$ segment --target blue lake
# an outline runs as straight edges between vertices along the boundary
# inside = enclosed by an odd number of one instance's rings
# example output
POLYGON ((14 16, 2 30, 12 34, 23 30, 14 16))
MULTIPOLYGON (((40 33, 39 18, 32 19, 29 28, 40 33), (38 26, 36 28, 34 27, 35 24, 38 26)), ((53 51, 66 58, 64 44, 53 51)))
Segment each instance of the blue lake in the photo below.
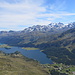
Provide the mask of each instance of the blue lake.
POLYGON ((23 49, 20 47, 13 47, 10 49, 0 48, 0 51, 2 51, 6 53, 13 53, 17 51, 18 51, 23 55, 29 58, 31 58, 38 61, 42 64, 53 64, 52 60, 51 60, 48 58, 47 57, 43 52, 40 52, 40 50, 27 50, 23 49))

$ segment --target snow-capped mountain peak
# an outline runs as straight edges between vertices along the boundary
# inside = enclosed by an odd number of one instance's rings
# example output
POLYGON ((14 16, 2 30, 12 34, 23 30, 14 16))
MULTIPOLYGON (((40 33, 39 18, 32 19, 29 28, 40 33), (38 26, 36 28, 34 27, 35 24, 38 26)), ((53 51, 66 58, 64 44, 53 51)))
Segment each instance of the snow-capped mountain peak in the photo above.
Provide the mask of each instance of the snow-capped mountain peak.
POLYGON ((24 32, 28 32, 37 31, 52 31, 50 30, 54 31, 59 30, 64 30, 62 29, 67 30, 75 27, 75 22, 70 23, 66 25, 60 22, 58 23, 51 23, 47 25, 35 25, 31 27, 26 28, 22 31, 24 32))

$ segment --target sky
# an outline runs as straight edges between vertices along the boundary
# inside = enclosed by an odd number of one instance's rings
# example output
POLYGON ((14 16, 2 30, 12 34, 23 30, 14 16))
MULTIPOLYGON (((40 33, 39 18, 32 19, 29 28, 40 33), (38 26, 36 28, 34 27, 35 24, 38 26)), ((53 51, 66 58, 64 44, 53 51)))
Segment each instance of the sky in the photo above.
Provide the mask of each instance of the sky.
POLYGON ((51 23, 51 22, 56 23, 61 22, 65 24, 72 22, 75 22, 75 0, 0 0, 0 31, 3 30, 16 30, 14 31, 22 30, 28 27, 35 25, 47 25, 51 23))

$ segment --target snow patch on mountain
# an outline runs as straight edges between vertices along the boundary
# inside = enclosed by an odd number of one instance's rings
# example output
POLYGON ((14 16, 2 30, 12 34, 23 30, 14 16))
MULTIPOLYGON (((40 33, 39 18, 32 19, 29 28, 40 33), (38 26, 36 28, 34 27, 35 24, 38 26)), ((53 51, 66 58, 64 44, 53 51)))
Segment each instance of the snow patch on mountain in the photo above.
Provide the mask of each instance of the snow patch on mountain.
POLYGON ((52 31, 61 30, 65 29, 66 30, 73 28, 75 28, 75 22, 74 22, 67 24, 68 25, 58 22, 60 23, 51 23, 47 25, 35 25, 31 27, 26 28, 22 31, 24 32, 28 32, 37 31, 43 31, 43 32, 47 31, 51 31, 52 29, 52 31))

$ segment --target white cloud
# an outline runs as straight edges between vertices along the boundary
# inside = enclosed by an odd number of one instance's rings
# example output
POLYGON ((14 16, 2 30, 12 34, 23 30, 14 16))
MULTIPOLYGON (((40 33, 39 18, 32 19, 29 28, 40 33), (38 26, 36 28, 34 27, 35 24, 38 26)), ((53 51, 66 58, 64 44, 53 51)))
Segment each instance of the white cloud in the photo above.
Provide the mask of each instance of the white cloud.
POLYGON ((12 0, 15 2, 11 2, 11 3, 6 0, 4 2, 4 0, 0 2, 0 27, 3 28, 1 27, 5 28, 9 28, 9 31, 11 29, 16 30, 14 29, 21 30, 21 28, 24 28, 24 26, 20 28, 19 25, 25 25, 25 27, 27 27, 33 25, 40 24, 44 24, 42 25, 48 24, 52 21, 53 21, 58 18, 63 18, 64 16, 68 16, 75 15, 75 13, 71 13, 65 12, 64 13, 63 8, 61 12, 59 9, 61 9, 65 3, 64 0, 62 4, 60 4, 60 2, 52 4, 53 5, 48 6, 48 8, 50 8, 51 9, 47 10, 47 7, 46 6, 43 6, 44 0, 35 0, 37 1, 33 0, 12 0), (59 5, 57 8, 56 6, 59 4, 59 5), (46 12, 48 11, 49 13, 46 12))
MULTIPOLYGON (((40 6, 42 3, 40 3, 44 1, 42 0, 37 4, 38 3, 33 0, 27 1, 29 0, 22 0, 22 2, 17 3, 13 3, 13 4, 3 1, 5 2, 0 2, 0 12, 1 10, 0 15, 0 27, 10 27, 8 26, 12 27, 13 24, 13 26, 16 25, 14 26, 21 25, 29 25, 31 22, 31 24, 35 23, 36 18, 37 20, 37 15, 38 13, 46 11, 46 9, 45 8, 40 6)), ((18 0, 14 0, 16 1, 18 0)))

